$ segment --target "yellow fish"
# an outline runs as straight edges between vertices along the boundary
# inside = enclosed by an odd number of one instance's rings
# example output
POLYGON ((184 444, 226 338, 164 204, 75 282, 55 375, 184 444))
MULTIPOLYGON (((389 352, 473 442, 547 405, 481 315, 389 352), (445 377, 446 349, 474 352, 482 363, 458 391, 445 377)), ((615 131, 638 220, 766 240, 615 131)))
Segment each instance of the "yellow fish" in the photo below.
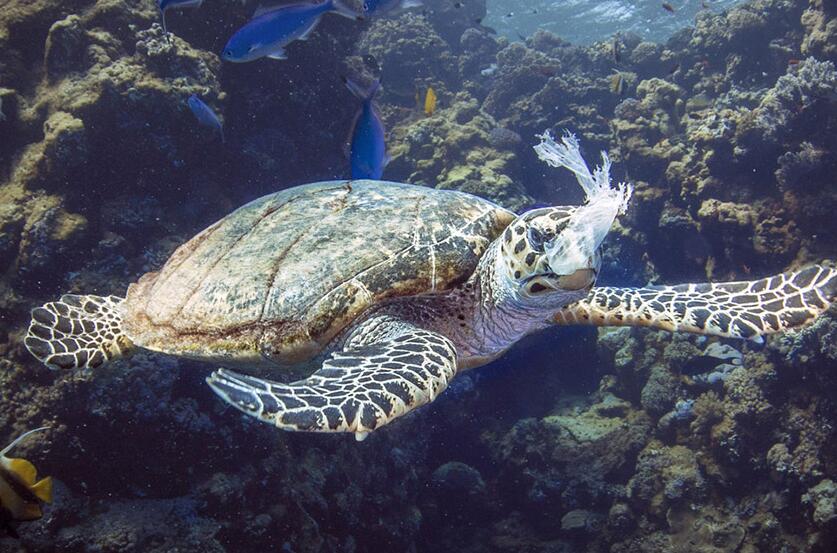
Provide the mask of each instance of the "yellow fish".
POLYGON ((42 515, 40 502, 52 503, 52 480, 50 476, 37 481, 37 472, 33 464, 24 459, 6 457, 7 453, 29 435, 47 429, 47 426, 25 432, 0 452, 0 522, 19 521, 29 521, 39 519, 42 515))
POLYGON ((424 111, 427 116, 432 116, 435 111, 437 99, 436 93, 432 87, 428 87, 425 98, 424 105, 424 111))
POLYGON ((610 78, 610 88, 611 92, 617 95, 621 96, 625 89, 625 78, 621 72, 615 72, 610 78))

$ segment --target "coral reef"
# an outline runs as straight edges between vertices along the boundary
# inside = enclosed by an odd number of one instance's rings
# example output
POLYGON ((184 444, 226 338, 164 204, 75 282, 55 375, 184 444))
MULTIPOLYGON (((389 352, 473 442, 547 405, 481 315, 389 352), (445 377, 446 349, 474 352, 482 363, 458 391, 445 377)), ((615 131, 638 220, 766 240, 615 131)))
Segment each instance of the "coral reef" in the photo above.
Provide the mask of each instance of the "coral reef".
POLYGON ((534 202, 522 187, 517 151, 521 145, 520 137, 498 125, 490 116, 480 111, 478 101, 463 91, 455 97, 449 107, 440 110, 432 116, 396 128, 391 134, 395 145, 389 149, 392 161, 388 168, 388 178, 485 195, 512 209, 519 209, 534 202))
POLYGON ((309 40, 289 46, 289 60, 223 65, 217 55, 226 37, 251 14, 256 2, 205 3, 198 11, 170 12, 170 38, 164 38, 153 1, 20 0, 7 3, 0 14, 0 192, 0 425, 3 442, 33 426, 50 425, 15 451, 56 479, 55 501, 41 520, 17 526, 19 540, 0 534, 0 551, 233 551, 338 552, 395 551, 828 552, 837 541, 837 319, 832 312, 804 330, 774 337, 762 345, 629 329, 560 329, 525 341, 492 366, 459 377, 438 401, 359 443, 344 436, 286 434, 224 409, 202 382, 207 366, 150 354, 137 355, 96 373, 50 373, 28 356, 21 342, 31 307, 67 291, 120 294, 143 273, 157 269, 186 238, 249 199, 278 188, 347 175, 341 148, 357 106, 337 76, 382 77, 384 88, 377 101, 389 133, 389 179, 478 193, 516 211, 537 203, 576 204, 581 200, 572 177, 544 169, 529 146, 543 129, 575 131, 589 150, 608 150, 616 177, 636 184, 631 207, 606 241, 601 283, 634 284, 749 278, 837 256, 835 172, 837 165, 837 8, 829 1, 754 0, 719 15, 708 10, 662 45, 625 33, 585 48, 543 31, 513 43, 480 25, 486 3, 426 0, 424 8, 361 22, 327 16, 309 40), (197 93, 221 115, 229 139, 226 146, 195 123, 184 102, 197 93), (424 114, 423 95, 429 86, 439 95, 435 113, 424 114))

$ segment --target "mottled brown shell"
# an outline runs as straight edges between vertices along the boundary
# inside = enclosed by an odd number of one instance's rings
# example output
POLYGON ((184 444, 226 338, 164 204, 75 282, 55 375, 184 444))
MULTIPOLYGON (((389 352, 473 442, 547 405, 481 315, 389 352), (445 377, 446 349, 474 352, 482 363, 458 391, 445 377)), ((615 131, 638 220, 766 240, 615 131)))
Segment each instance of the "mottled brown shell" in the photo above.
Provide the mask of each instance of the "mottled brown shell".
POLYGON ((481 254, 514 218, 514 214, 488 201, 468 194, 410 185, 372 181, 336 181, 295 187, 254 200, 211 226, 177 249, 160 272, 147 274, 129 288, 122 327, 134 343, 152 350, 198 358, 253 363, 266 359, 280 363, 296 363, 311 358, 358 315, 371 306, 389 298, 444 291, 466 280, 474 272, 481 254))

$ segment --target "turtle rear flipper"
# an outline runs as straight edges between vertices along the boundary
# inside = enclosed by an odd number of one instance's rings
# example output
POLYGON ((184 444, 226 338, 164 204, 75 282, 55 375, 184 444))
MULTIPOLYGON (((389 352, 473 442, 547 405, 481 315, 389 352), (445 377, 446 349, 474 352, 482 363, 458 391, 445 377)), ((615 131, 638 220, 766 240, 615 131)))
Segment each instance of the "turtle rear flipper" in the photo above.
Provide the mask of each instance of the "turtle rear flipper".
POLYGON ((243 412, 287 430, 323 432, 353 432, 361 441, 369 432, 422 405, 430 402, 445 389, 456 373, 456 352, 452 342, 442 335, 402 323, 403 333, 372 343, 334 354, 324 362, 322 367, 308 378, 289 384, 275 382, 218 369, 206 381, 220 397, 243 412))
POLYGON ((68 294, 61 297, 59 301, 47 303, 32 310, 32 319, 24 342, 28 350, 45 365, 52 369, 96 368, 113 359, 124 355, 133 349, 133 343, 123 333, 121 327, 122 319, 120 309, 123 299, 115 296, 75 295, 68 294))
POLYGON ((584 300, 568 306, 556 313, 553 320, 556 324, 591 324, 599 326, 646 326, 672 331, 680 331, 736 338, 748 338, 758 340, 760 336, 802 326, 826 310, 837 296, 837 269, 815 265, 807 268, 753 281, 718 283, 684 284, 675 286, 654 286, 643 288, 596 288, 584 300))

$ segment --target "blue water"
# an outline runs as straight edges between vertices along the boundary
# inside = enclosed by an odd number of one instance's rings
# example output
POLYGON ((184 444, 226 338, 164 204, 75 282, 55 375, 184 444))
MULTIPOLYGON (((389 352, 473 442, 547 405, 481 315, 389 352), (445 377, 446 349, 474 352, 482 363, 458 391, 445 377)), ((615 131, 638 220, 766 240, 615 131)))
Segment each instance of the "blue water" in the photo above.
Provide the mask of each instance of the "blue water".
POLYGON ((694 25, 695 17, 701 11, 719 12, 741 3, 741 0, 714 0, 710 1, 692 0, 669 2, 675 12, 666 11, 662 6, 663 2, 650 1, 610 0, 603 1, 591 0, 487 0, 488 14, 484 22, 504 36, 514 41, 530 35, 539 29, 549 31, 575 44, 588 44, 605 39, 617 33, 633 33, 652 41, 664 41, 678 30, 694 25))

